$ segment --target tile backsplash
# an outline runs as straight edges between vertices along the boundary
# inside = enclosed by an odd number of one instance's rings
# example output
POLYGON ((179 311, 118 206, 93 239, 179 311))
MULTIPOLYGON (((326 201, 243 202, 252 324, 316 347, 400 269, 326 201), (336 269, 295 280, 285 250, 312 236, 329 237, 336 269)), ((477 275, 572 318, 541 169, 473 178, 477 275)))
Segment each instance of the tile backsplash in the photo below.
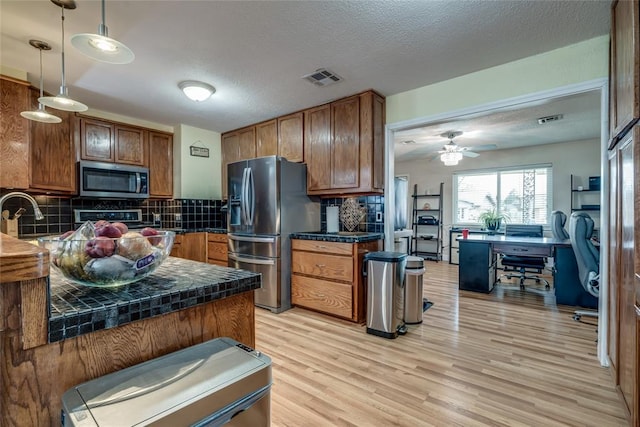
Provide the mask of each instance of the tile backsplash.
POLYGON ((20 218, 18 222, 18 233, 21 238, 38 235, 59 234, 77 227, 74 223, 74 209, 142 209, 143 223, 161 228, 181 228, 188 229, 211 228, 226 228, 226 213, 221 210, 223 202, 219 200, 183 199, 161 200, 118 200, 74 199, 33 195, 44 216, 44 220, 36 221, 33 209, 30 202, 23 198, 13 197, 4 202, 2 209, 10 212, 11 217, 21 206, 27 210, 20 218), (160 224, 154 222, 154 213, 160 214, 160 224))
MULTIPOLYGON (((384 233, 384 196, 380 195, 371 195, 355 197, 358 203, 366 207, 367 211, 366 216, 354 231, 360 231, 384 233), (376 221, 378 216, 381 221, 376 221)), ((328 206, 336 206, 340 207, 346 198, 327 198, 321 200, 321 231, 327 232, 327 216, 326 214, 328 206)), ((347 231, 341 221, 339 221, 339 231, 347 231)))

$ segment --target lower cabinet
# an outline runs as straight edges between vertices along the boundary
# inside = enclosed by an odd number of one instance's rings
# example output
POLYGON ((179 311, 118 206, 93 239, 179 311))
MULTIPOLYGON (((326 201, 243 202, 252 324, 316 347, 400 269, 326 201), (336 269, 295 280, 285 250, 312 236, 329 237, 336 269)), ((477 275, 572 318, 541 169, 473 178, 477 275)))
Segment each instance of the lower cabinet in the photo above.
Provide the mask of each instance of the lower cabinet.
POLYGON ((228 266, 228 241, 227 234, 209 233, 207 235, 207 261, 208 263, 226 267, 228 266))
POLYGON ((181 258, 202 262, 207 262, 207 232, 195 232, 193 233, 177 234, 175 238, 174 244, 170 255, 181 258))
POLYGON ((362 243, 347 243, 292 239, 292 257, 291 294, 292 304, 356 322, 364 322, 366 318, 366 283, 362 275, 364 255, 369 252, 382 250, 382 240, 362 243))

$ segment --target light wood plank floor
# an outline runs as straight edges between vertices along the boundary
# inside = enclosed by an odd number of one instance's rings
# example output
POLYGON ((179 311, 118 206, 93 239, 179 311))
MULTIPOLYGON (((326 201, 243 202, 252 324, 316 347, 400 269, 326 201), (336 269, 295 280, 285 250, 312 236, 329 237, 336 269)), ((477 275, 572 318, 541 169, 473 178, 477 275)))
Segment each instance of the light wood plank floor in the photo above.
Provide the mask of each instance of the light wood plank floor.
POLYGON ((573 307, 556 306, 552 295, 545 297, 533 292, 522 292, 515 286, 502 285, 489 295, 457 291, 457 267, 444 263, 427 262, 424 280, 424 295, 435 304, 424 313, 422 325, 410 326, 407 335, 391 340, 366 334, 365 327, 295 307, 278 315, 256 308, 256 347, 273 359, 272 426, 619 426, 627 426, 623 410, 608 370, 600 366, 596 357, 596 319, 585 319, 583 324, 572 320, 573 307))

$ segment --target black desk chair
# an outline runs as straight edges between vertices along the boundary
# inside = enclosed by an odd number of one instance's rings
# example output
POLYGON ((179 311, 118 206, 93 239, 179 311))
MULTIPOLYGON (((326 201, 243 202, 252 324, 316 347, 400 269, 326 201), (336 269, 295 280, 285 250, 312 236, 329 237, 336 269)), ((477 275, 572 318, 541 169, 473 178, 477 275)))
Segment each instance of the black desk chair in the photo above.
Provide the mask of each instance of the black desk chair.
MULTIPOLYGON (((569 232, 571 240, 571 244, 575 254, 578 268, 578 273, 580 281, 585 291, 594 296, 599 298, 599 251, 593 244, 591 240, 594 226, 594 221, 586 212, 573 212, 570 218, 570 223, 569 232)), ((582 310, 575 310, 573 315, 574 320, 580 320, 581 316, 589 316, 598 317, 598 311, 582 310)))
MULTIPOLYGON (((536 283, 544 282, 546 291, 550 289, 549 282, 545 279, 538 276, 544 270, 546 263, 546 258, 542 257, 507 255, 502 255, 501 262, 505 272, 518 272, 518 274, 507 273, 500 276, 496 282, 500 282, 503 276, 509 279, 513 277, 518 277, 521 290, 525 289, 525 280, 535 280, 536 283), (534 274, 526 274, 528 273, 536 273, 534 274)), ((507 224, 505 228, 505 235, 517 237, 543 237, 543 227, 540 225, 513 225, 507 224)))

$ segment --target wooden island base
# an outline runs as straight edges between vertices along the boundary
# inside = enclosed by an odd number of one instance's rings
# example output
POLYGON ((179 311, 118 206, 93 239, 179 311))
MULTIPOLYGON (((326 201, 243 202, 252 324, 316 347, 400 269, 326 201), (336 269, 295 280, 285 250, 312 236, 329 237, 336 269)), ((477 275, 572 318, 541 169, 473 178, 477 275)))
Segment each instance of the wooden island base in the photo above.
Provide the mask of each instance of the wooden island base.
POLYGON ((253 292, 245 292, 177 311, 86 334, 48 344, 46 318, 48 261, 39 263, 31 274, 21 270, 19 277, 4 267, 16 265, 15 252, 6 245, 9 240, 28 245, 0 234, 0 425, 4 427, 15 426, 60 426, 61 399, 64 392, 73 386, 101 376, 214 338, 226 336, 253 347, 255 343, 255 320, 253 292), (44 272, 45 277, 33 278, 44 272))

